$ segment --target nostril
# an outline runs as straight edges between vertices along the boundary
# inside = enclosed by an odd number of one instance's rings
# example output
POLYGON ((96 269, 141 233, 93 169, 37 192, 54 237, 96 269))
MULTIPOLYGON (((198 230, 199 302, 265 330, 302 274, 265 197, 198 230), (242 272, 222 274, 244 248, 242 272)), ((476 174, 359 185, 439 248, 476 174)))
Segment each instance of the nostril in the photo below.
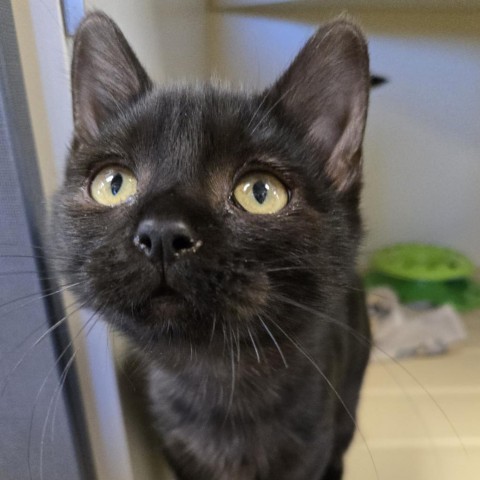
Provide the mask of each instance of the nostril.
POLYGON ((152 250, 152 241, 149 235, 145 233, 141 233, 141 234, 136 235, 134 239, 134 243, 137 247, 138 248, 146 254, 150 254, 152 250))
POLYGON ((141 247, 143 247, 146 251, 150 251, 152 248, 152 243, 151 239, 148 235, 144 234, 143 234, 139 236, 139 243, 141 247))
POLYGON ((178 235, 173 238, 172 242, 172 246, 175 252, 179 253, 182 251, 191 249, 194 245, 195 242, 188 236, 184 235, 178 235))

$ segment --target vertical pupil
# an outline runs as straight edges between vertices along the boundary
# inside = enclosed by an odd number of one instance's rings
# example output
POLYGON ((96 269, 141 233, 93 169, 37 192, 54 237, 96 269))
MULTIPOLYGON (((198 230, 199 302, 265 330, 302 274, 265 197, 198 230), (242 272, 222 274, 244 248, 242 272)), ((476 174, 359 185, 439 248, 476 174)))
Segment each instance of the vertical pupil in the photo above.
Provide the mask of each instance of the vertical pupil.
POLYGON ((253 185, 252 191, 254 196, 258 203, 263 204, 267 196, 268 192, 268 188, 265 182, 264 182, 260 180, 253 185))
POLYGON ((110 185, 111 191, 111 193, 115 196, 121 188, 123 181, 122 175, 118 172, 113 178, 110 185))

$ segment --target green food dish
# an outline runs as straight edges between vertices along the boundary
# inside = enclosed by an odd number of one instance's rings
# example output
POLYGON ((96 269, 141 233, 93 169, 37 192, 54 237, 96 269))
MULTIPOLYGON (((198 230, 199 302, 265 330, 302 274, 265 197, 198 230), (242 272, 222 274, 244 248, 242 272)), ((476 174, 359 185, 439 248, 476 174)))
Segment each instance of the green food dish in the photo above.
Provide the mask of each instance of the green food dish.
POLYGON ((373 255, 371 262, 371 267, 373 271, 399 279, 432 282, 438 282, 465 279, 473 275, 475 268, 474 264, 466 257, 460 253, 448 248, 431 245, 415 243, 397 244, 380 250, 373 255))
POLYGON ((480 284, 470 279, 464 279, 442 282, 422 281, 404 280, 392 277, 375 272, 368 272, 364 278, 364 284, 367 289, 383 286, 389 287, 396 292, 401 302, 406 304, 426 301, 435 306, 450 304, 457 310, 461 312, 469 311, 480 307, 480 284))
POLYGON ((474 264, 462 254, 451 249, 430 245, 414 243, 406 243, 391 246, 378 251, 372 257, 369 271, 364 278, 366 289, 381 286, 388 286, 394 290, 402 303, 412 303, 422 301, 426 301, 434 305, 450 304, 460 311, 467 311, 480 307, 480 284, 471 279, 475 269, 474 264))

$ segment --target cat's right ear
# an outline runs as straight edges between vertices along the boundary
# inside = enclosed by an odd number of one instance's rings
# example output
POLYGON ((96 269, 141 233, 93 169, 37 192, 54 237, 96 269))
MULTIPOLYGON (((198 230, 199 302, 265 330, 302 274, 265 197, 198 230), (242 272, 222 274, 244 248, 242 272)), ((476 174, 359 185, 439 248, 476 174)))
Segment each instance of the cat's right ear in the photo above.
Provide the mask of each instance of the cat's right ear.
POLYGON ((117 25, 106 15, 100 12, 92 12, 85 17, 79 27, 75 36, 72 67, 72 89, 75 135, 76 140, 80 142, 88 142, 96 137, 103 123, 117 114, 130 103, 152 88, 152 83, 117 25))
POLYGON ((348 19, 342 18, 321 27, 310 39, 287 70, 270 90, 271 101, 279 113, 303 130, 306 139, 314 148, 315 155, 313 167, 321 166, 338 192, 345 193, 352 189, 357 190, 361 182, 362 150, 362 142, 366 119, 370 84, 369 62, 366 41, 360 29, 348 19))

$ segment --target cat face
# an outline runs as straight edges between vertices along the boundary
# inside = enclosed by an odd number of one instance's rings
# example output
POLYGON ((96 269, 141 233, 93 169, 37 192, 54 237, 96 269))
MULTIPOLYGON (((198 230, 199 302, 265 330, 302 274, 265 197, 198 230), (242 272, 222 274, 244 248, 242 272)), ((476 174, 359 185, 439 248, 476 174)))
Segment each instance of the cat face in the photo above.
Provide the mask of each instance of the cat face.
POLYGON ((162 339, 210 342, 228 329, 241 337, 251 335, 266 318, 289 319, 290 328, 300 328, 304 319, 293 313, 293 302, 299 300, 327 313, 341 300, 343 289, 351 277, 359 235, 358 196, 360 185, 361 146, 369 91, 368 60, 364 40, 357 28, 342 20, 326 26, 313 37, 274 86, 259 94, 234 93, 214 83, 200 87, 155 88, 115 24, 101 13, 88 15, 76 36, 72 76, 75 122, 75 133, 63 187, 54 203, 55 257, 65 259, 57 265, 76 284, 76 294, 118 327, 143 343, 162 339))

